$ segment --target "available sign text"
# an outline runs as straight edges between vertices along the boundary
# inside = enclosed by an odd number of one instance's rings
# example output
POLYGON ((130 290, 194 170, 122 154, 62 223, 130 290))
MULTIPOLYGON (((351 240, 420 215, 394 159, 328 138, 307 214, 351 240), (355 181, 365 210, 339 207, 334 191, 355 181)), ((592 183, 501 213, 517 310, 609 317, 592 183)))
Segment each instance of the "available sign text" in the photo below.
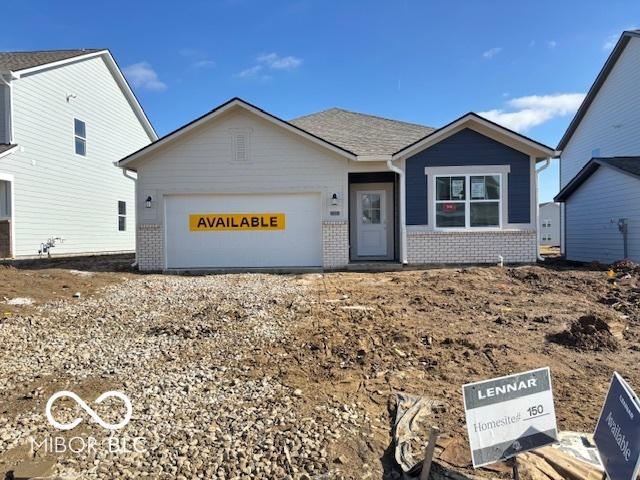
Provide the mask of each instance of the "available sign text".
POLYGON ((631 480, 636 479, 640 468, 640 402, 630 387, 619 374, 614 373, 608 393, 594 434, 594 439, 604 467, 610 480, 631 480))
POLYGON ((190 231, 218 231, 241 230, 285 230, 285 213, 210 213, 208 214, 189 214, 189 227, 190 231))

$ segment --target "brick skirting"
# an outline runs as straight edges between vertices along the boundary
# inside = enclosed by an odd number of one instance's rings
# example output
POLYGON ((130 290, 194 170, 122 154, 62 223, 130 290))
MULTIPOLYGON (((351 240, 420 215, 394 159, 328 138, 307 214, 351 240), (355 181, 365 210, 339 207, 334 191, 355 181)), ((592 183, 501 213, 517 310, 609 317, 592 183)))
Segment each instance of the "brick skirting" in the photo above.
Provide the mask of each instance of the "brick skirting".
POLYGON ((476 232, 409 231, 407 233, 407 249, 408 263, 413 264, 446 263, 499 263, 499 256, 503 257, 505 263, 531 263, 537 261, 537 233, 533 230, 511 230, 476 232))

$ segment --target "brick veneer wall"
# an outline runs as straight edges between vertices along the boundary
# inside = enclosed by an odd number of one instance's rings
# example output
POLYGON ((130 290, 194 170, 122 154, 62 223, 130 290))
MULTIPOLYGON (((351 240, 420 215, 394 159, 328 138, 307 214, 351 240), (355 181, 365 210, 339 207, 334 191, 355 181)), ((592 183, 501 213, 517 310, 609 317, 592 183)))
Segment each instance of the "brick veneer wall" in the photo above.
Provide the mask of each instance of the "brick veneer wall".
POLYGON ((407 235, 407 245, 408 263, 413 264, 442 263, 498 263, 500 254, 504 259, 505 263, 529 263, 537 261, 537 235, 535 230, 507 230, 492 232, 472 232, 414 231, 408 230, 407 235))
POLYGON ((349 262, 349 242, 348 221, 325 221, 322 226, 323 256, 323 267, 328 269, 345 267, 349 262))
POLYGON ((137 241, 137 254, 138 266, 141 271, 160 271, 164 269, 164 259, 163 246, 164 238, 162 225, 158 224, 139 224, 137 232, 138 236, 137 241))

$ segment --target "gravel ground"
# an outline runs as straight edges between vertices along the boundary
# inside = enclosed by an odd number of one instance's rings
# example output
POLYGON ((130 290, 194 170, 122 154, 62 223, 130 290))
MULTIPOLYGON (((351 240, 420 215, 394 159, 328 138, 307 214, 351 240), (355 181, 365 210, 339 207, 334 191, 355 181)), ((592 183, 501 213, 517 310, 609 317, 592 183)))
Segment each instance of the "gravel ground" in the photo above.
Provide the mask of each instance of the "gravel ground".
MULTIPOLYGON (((131 422, 116 435, 143 438, 145 451, 114 455, 103 449, 77 454, 69 452, 56 456, 58 473, 83 478, 147 477, 158 478, 320 478, 328 474, 332 463, 325 448, 358 416, 347 405, 335 404, 307 409, 302 403, 304 393, 269 377, 253 378, 250 358, 258 353, 275 352, 298 317, 309 311, 310 299, 306 280, 298 277, 254 275, 229 275, 200 277, 148 276, 108 287, 98 296, 45 304, 26 317, 10 317, 0 324, 0 406, 0 453, 18 448, 31 438, 38 440, 62 434, 47 423, 43 406, 53 392, 64 389, 75 391, 89 404, 105 390, 118 389, 130 397, 134 410, 131 422)), ((74 403, 61 401, 53 413, 57 419, 87 418, 80 433, 75 428, 73 436, 90 435, 103 440, 106 432, 80 411, 74 403)), ((94 408, 102 418, 118 422, 124 408, 114 400, 94 408)), ((47 458, 45 451, 35 452, 36 458, 47 458)), ((330 477, 341 476, 337 470, 330 477)))

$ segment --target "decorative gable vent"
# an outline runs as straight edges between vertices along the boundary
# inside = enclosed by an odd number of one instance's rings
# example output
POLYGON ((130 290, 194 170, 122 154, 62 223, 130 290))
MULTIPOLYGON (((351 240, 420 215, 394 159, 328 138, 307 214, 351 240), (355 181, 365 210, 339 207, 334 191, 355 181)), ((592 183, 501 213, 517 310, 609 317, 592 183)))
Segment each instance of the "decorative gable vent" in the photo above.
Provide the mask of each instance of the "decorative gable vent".
POLYGON ((232 161, 237 162, 248 162, 250 159, 250 151, 251 129, 231 129, 232 143, 232 161))

